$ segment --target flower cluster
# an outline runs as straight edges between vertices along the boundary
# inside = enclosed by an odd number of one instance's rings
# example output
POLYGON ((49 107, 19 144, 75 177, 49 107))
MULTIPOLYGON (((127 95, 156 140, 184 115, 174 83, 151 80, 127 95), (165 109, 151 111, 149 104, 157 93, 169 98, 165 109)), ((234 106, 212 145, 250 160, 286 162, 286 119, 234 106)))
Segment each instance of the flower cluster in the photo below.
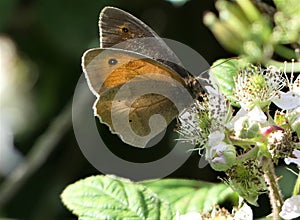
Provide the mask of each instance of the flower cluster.
POLYGON ((256 205, 258 195, 265 192, 267 188, 264 179, 264 161, 270 161, 276 164, 280 159, 284 159, 293 161, 293 151, 299 148, 300 122, 300 107, 299 76, 294 80, 288 80, 294 76, 288 77, 286 71, 282 71, 273 66, 264 67, 249 65, 240 69, 233 77, 232 81, 235 85, 231 89, 231 95, 230 99, 219 90, 218 83, 212 74, 211 79, 211 86, 206 87, 208 94, 204 97, 202 102, 196 101, 193 106, 180 115, 179 119, 181 124, 180 131, 183 140, 188 141, 199 145, 199 149, 205 149, 205 158, 213 169, 217 171, 225 171, 227 177, 224 181, 229 185, 245 199, 252 204, 256 205), (272 103, 282 110, 273 111, 270 107, 272 103), (287 93, 281 90, 288 88, 287 93))

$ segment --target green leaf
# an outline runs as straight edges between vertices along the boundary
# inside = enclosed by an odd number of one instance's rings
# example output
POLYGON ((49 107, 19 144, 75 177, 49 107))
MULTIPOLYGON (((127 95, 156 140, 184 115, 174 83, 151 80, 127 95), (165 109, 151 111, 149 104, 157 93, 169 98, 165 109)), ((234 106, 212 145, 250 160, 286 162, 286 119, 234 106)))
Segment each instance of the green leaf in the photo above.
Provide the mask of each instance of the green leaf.
POLYGON ((94 219, 135 220, 144 219, 142 220, 155 219, 173 219, 175 215, 175 212, 171 206, 165 201, 158 198, 156 194, 142 185, 137 184, 125 179, 119 178, 112 176, 92 176, 70 185, 65 189, 61 195, 62 200, 66 207, 81 219, 94 219))
POLYGON ((238 194, 232 191, 231 188, 221 183, 212 183, 201 181, 192 180, 176 179, 164 179, 162 180, 154 180, 142 182, 142 184, 146 186, 155 192, 161 198, 167 200, 170 204, 174 205, 176 209, 181 213, 194 212, 206 212, 211 210, 213 206, 221 203, 226 200, 231 201, 234 205, 238 205, 238 194))

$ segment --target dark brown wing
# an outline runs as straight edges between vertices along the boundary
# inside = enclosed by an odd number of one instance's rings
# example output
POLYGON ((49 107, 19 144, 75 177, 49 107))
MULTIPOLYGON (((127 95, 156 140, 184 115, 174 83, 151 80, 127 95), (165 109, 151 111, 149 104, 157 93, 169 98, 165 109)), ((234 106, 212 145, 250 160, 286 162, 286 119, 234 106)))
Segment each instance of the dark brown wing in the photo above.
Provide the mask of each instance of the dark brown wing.
POLYGON ((155 60, 163 64, 168 66, 176 72, 183 77, 187 77, 188 73, 184 69, 182 64, 178 57, 175 54, 167 45, 151 28, 135 17, 128 13, 120 9, 112 7, 106 7, 101 11, 99 21, 100 43, 100 48, 117 48, 135 52, 155 60))

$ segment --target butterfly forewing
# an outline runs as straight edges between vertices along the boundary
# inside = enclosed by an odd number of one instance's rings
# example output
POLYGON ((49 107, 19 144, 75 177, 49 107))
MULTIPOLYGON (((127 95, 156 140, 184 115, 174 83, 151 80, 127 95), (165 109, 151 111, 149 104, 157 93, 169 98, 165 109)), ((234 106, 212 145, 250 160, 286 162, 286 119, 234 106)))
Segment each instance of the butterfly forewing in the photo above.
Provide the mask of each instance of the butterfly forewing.
POLYGON ((170 68, 153 60, 136 53, 129 51, 114 48, 108 49, 103 49, 97 48, 88 50, 83 56, 82 60, 82 64, 85 75, 89 83, 90 88, 96 95, 101 93, 107 89, 114 87, 127 82, 132 79, 140 75, 144 75, 154 73, 158 73, 170 76, 185 86, 185 81, 175 72, 170 68))
POLYGON ((103 48, 117 48, 121 49, 135 52, 155 60, 163 64, 168 66, 180 75, 187 78, 188 73, 184 70, 183 65, 180 60, 175 54, 167 45, 151 28, 135 17, 128 13, 124 11, 117 8, 111 7, 106 7, 101 11, 99 20, 100 42, 100 46, 103 48))

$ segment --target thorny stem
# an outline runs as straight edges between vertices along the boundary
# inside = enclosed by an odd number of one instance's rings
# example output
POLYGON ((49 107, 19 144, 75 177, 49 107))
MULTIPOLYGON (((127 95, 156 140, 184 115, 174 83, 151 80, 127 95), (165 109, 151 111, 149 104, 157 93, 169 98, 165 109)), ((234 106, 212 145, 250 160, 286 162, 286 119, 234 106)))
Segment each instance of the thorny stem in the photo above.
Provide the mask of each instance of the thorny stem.
POLYGON ((262 162, 264 162, 263 166, 264 170, 264 176, 266 184, 267 184, 269 197, 272 208, 272 215, 274 220, 280 220, 280 218, 279 214, 281 210, 281 208, 283 204, 283 200, 280 189, 278 184, 276 175, 274 170, 274 166, 272 160, 268 158, 269 159, 263 158, 266 159, 262 162))

